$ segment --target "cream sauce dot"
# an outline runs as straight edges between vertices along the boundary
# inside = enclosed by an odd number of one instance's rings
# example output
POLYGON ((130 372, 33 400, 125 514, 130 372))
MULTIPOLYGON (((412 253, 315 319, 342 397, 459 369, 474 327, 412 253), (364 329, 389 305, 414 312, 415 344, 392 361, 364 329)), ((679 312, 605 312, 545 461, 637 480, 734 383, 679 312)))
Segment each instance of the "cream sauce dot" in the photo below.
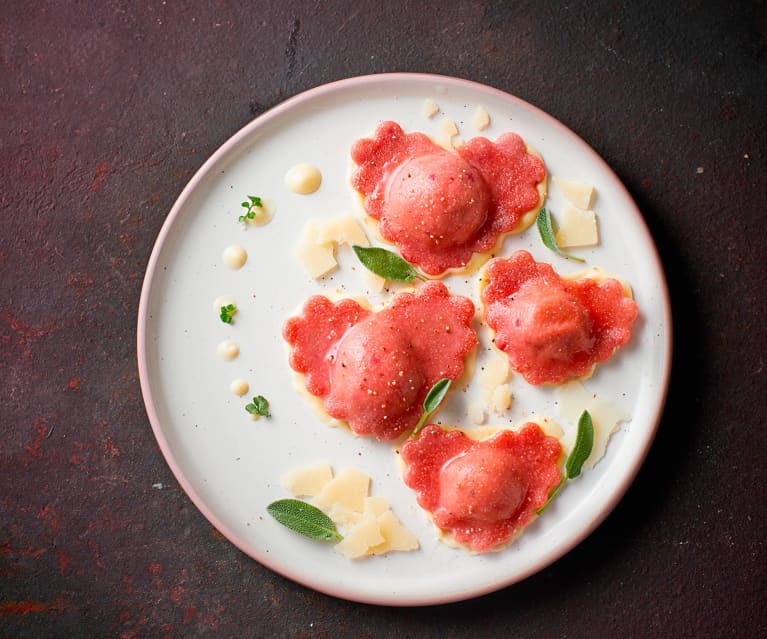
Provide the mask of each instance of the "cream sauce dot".
POLYGON ((300 163, 290 168, 285 176, 285 182, 289 189, 298 194, 311 194, 318 190, 321 184, 322 178, 321 174, 318 168, 313 165, 306 163, 300 163))
POLYGON ((266 224, 271 221, 273 215, 271 211, 267 206, 265 202, 263 202, 261 207, 255 207, 254 209, 255 217, 247 221, 257 226, 262 226, 266 224))
POLYGON ((240 397, 244 396, 249 390, 249 385, 247 381, 243 379, 238 378, 233 380, 230 385, 230 389, 233 394, 240 397))
POLYGON ((231 245, 224 250, 222 256, 222 260, 227 267, 234 270, 237 270, 243 267, 247 260, 247 253, 244 248, 238 245, 231 245))
POLYGON ((217 354, 222 360, 229 361, 233 360, 239 355, 240 349, 238 344, 231 340, 224 340, 217 345, 217 354))

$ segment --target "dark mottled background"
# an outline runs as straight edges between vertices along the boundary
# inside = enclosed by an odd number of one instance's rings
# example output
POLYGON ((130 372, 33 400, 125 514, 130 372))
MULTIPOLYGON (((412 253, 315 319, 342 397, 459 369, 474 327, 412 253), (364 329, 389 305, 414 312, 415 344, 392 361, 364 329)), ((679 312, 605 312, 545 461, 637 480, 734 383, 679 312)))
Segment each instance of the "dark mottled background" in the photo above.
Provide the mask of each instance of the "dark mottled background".
POLYGON ((764 1, 383 2, 75 1, 26 2, 7 0, 0 5, 0 211, 0 637, 486 637, 756 637, 767 633, 765 371, 765 245, 767 194, 767 8, 764 1), (669 279, 675 317, 675 360, 668 404, 650 457, 623 501, 599 529, 565 558, 518 585, 474 601, 426 609, 379 608, 339 601, 288 582, 246 557, 211 527, 178 487, 153 438, 140 396, 135 353, 135 324, 143 272, 158 232, 176 196, 207 156, 248 121, 289 96, 338 78, 385 71, 436 72, 488 83, 539 106, 576 131, 608 161, 635 197, 659 246, 669 279))

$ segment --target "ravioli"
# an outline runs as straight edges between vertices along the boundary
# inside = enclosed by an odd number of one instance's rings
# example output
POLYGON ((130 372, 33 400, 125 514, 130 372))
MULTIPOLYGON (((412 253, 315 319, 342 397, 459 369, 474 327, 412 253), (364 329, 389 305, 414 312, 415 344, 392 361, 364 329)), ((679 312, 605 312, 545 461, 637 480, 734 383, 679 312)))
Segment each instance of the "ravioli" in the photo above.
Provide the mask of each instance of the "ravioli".
POLYGON ((638 316, 638 306, 616 278, 598 280, 593 278, 562 279, 549 264, 536 262, 528 252, 521 250, 506 258, 496 258, 487 265, 484 278, 486 284, 482 290, 483 312, 486 322, 495 333, 494 344, 508 356, 511 368, 520 373, 527 382, 536 385, 547 383, 556 384, 591 373, 594 367, 610 358, 616 350, 627 343, 631 336, 631 326, 638 316))
POLYGON ((400 454, 405 465, 404 482, 415 491, 419 505, 429 513, 435 525, 456 542, 474 552, 485 552, 500 549, 516 538, 535 516, 535 511, 545 504, 551 491, 560 482, 561 474, 558 463, 562 454, 562 447, 556 438, 545 435, 538 425, 532 422, 524 425, 517 431, 501 430, 490 438, 480 441, 472 439, 460 430, 445 430, 434 424, 427 425, 417 437, 404 443, 400 454))
POLYGON ((471 300, 465 297, 451 295, 441 282, 432 281, 424 284, 414 293, 404 292, 396 295, 388 306, 377 312, 373 312, 348 299, 333 302, 321 295, 312 296, 305 304, 300 315, 290 318, 283 327, 283 336, 291 348, 289 363, 296 372, 304 374, 304 382, 308 392, 322 399, 326 411, 333 418, 345 421, 354 433, 391 441, 415 427, 423 412, 422 404, 430 388, 442 378, 456 380, 463 374, 465 357, 474 349, 478 340, 471 324, 475 309, 471 300))
POLYGON ((373 137, 358 140, 351 149, 351 156, 357 167, 351 178, 352 186, 364 196, 364 206, 368 214, 378 222, 381 235, 398 247, 403 257, 429 275, 439 275, 450 269, 459 269, 466 266, 474 253, 487 253, 493 249, 502 235, 524 229, 535 217, 528 214, 540 208, 543 199, 546 173, 543 161, 528 151, 523 139, 515 133, 506 133, 493 142, 483 137, 473 138, 453 152, 437 145, 422 132, 405 133, 396 122, 386 121, 379 125, 373 137))

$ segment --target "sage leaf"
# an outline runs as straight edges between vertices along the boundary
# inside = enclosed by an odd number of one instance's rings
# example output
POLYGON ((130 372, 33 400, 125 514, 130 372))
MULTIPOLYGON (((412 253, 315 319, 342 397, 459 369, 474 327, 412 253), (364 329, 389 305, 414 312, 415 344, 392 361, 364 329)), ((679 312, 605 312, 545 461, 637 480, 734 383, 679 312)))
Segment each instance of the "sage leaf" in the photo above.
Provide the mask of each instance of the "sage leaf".
POLYGON ((282 499, 273 502, 267 506, 267 512, 274 517, 277 521, 295 532, 312 539, 323 541, 339 541, 343 539, 336 529, 334 522, 318 508, 306 502, 295 499, 282 499))
POLYGON ((559 493, 562 488, 567 481, 580 475, 583 465, 592 452, 594 439, 594 431, 593 422, 589 412, 584 410, 579 419, 576 437, 573 447, 565 463, 565 471, 561 480, 549 496, 547 500, 541 507, 536 510, 536 514, 541 515, 559 493))
POLYGON ((541 239, 544 245, 551 250, 562 257, 580 262, 585 262, 584 259, 564 252, 559 247, 556 241, 552 225, 551 217, 549 212, 544 206, 538 214, 536 222, 541 239))
POLYGON ((426 422, 429 417, 437 408, 444 398, 450 387, 452 379, 447 378, 442 378, 434 384, 425 397, 423 404, 423 413, 412 433, 412 437, 416 436, 426 422))
POLYGON ((565 470, 567 478, 571 479, 580 475, 583 465, 591 453, 593 448, 594 438, 594 429, 592 420, 588 411, 583 411, 579 419, 576 439, 571 452, 566 462, 565 470))
POLYGON ((357 245, 353 245, 353 249, 359 260, 368 270, 381 277, 388 280, 409 283, 417 278, 422 279, 427 279, 422 276, 406 261, 394 253, 385 249, 378 247, 364 247, 357 245))
POLYGON ((550 494, 546 502, 534 512, 538 515, 542 514, 548 507, 559 493, 562 488, 567 480, 566 476, 563 475, 560 481, 555 488, 550 494))

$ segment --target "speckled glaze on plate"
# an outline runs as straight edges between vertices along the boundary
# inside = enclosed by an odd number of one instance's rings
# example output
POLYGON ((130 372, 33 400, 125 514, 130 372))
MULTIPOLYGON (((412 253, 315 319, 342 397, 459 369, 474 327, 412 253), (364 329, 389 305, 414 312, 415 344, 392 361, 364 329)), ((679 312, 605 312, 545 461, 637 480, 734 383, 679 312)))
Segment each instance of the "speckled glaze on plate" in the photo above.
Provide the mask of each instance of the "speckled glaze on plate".
MULTIPOLYGON (((310 90, 280 104, 236 133, 201 167, 175 203, 159 235, 146 271, 138 315, 138 358, 141 384, 149 419, 162 452, 182 487, 207 519, 241 550, 276 572, 312 588, 340 598, 382 605, 426 605, 467 599, 511 585, 552 563, 586 537, 617 504, 634 478, 653 439, 665 399, 671 360, 670 306, 664 275, 652 240, 637 207, 615 174, 585 142, 550 116, 509 94, 466 80, 422 74, 384 74, 344 80, 310 90), (403 481, 392 445, 352 436, 346 429, 328 427, 297 392, 281 334, 282 323, 312 294, 323 292, 368 296, 367 283, 352 252, 343 246, 338 253, 339 269, 318 281, 309 278, 292 254, 304 223, 309 218, 334 218, 351 213, 362 218, 359 201, 348 185, 350 145, 385 119, 396 120, 407 131, 420 130, 437 137, 441 118, 454 119, 464 140, 479 134, 471 126, 474 109, 481 105, 490 113, 491 126, 480 134, 492 139, 509 130, 519 133, 543 158, 550 174, 592 183, 599 193, 593 207, 599 217, 600 246, 574 252, 630 283, 641 312, 631 342, 584 383, 589 390, 622 406, 632 417, 615 431, 602 461, 567 487, 548 510, 513 545, 500 552, 476 556, 443 544, 403 481), (352 465, 372 475, 371 494, 386 497, 399 518, 419 538, 421 550, 351 561, 324 545, 296 535, 268 517, 265 508, 273 500, 289 496, 278 481, 284 471, 324 458, 338 470, 352 465), (283 184, 286 171, 299 162, 310 162, 322 170, 322 186, 312 195, 296 195, 283 184), (269 225, 244 228, 237 220, 246 195, 261 195, 274 215, 269 225), (270 399, 272 417, 252 422, 244 409, 249 397, 258 393, 270 399), (240 308, 232 325, 222 324, 212 302, 221 295, 232 295, 240 308), (233 243, 247 249, 248 261, 240 271, 225 268, 220 254, 233 243), (215 347, 227 338, 239 343, 242 352, 234 361, 221 361, 215 347), (248 397, 234 397, 228 386, 237 377, 251 383, 248 397), (424 116, 421 105, 430 97, 442 108, 432 119, 424 116)), ((515 401, 506 415, 488 422, 507 426, 543 414, 572 430, 557 412, 556 389, 531 387, 518 375, 510 379, 515 401)), ((583 268, 544 249, 534 227, 504 240, 501 255, 524 248, 565 275, 583 268)), ((453 393, 438 419, 468 427, 467 404, 479 391, 473 380, 465 393, 453 393)), ((477 274, 449 275, 443 280, 453 292, 472 296, 478 304, 477 274)), ((556 217, 565 202, 550 184, 547 205, 556 217)), ((481 329, 477 366, 489 355, 488 335, 481 329)), ((375 291, 369 295, 374 305, 387 298, 375 291)))

